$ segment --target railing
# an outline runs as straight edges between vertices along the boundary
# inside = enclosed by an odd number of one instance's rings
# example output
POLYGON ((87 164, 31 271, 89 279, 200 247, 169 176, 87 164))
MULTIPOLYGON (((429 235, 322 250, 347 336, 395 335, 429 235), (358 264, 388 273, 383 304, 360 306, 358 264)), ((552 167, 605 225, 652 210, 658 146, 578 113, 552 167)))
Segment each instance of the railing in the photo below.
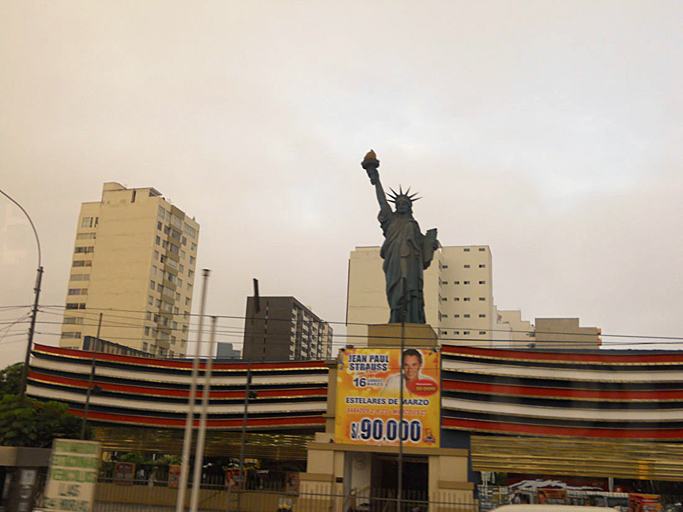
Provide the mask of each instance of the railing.
MULTIPOLYGON (((199 509, 203 511, 242 512, 478 512, 478 505, 475 501, 463 502, 454 500, 452 496, 431 497, 425 492, 404 490, 400 505, 395 490, 373 489, 355 490, 348 494, 330 494, 326 487, 308 488, 305 492, 289 493, 274 489, 244 490, 203 483, 199 495, 199 509)), ((146 481, 134 482, 139 485, 119 485, 109 481, 100 481, 97 486, 95 512, 172 512, 175 508, 177 489, 162 484, 152 486, 146 481)))

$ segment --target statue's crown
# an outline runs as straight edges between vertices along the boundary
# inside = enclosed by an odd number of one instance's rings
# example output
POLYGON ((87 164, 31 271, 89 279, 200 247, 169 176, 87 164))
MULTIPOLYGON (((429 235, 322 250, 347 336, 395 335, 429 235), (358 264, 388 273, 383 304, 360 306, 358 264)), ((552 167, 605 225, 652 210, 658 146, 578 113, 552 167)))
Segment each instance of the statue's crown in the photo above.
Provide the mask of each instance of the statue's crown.
POLYGON ((407 200, 411 204, 415 201, 421 199, 421 197, 417 197, 418 193, 410 194, 410 187, 403 193, 402 188, 399 184, 399 193, 390 188, 390 191, 388 200, 395 204, 399 199, 403 199, 407 200))

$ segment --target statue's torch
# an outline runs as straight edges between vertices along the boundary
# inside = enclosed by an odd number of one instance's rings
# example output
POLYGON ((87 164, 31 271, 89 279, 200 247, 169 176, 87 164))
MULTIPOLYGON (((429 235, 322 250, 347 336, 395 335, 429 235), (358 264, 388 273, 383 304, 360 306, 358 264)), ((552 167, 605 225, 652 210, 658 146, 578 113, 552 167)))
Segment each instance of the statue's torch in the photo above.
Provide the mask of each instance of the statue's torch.
POLYGON ((380 164, 379 160, 377 160, 374 150, 370 150, 365 156, 363 161, 361 162, 361 166, 365 169, 372 184, 375 185, 378 179, 378 168, 380 164))

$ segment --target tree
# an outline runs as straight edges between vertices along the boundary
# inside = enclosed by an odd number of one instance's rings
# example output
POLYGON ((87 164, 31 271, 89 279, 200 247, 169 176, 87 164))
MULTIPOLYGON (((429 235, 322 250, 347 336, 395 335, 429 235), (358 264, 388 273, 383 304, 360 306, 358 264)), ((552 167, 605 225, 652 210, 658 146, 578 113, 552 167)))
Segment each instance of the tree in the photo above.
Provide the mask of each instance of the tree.
POLYGON ((0 371, 0 396, 8 394, 18 395, 20 391, 21 380, 24 363, 20 362, 9 366, 0 371))
POLYGON ((67 404, 54 401, 43 403, 26 397, 23 404, 16 395, 4 395, 0 400, 0 446, 7 446, 48 448, 52 446, 52 441, 56 438, 67 438, 76 439, 80 437, 81 419, 69 413, 67 404))
POLYGON ((78 439, 80 435, 81 419, 69 413, 67 404, 54 401, 43 403, 39 401, 26 397, 23 402, 18 398, 23 366, 23 363, 17 363, 7 367, 0 372, 0 446, 30 447, 47 448, 51 447, 54 438, 67 438, 78 439))

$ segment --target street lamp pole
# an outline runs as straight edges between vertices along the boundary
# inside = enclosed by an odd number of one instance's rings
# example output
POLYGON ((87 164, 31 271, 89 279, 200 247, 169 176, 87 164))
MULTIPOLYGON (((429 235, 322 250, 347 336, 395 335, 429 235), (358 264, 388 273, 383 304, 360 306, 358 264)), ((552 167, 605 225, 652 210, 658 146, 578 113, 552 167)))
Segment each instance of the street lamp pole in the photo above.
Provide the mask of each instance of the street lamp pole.
POLYGON ((35 326, 38 309, 41 286, 42 280, 43 270, 41 258, 41 249, 38 234, 34 224, 32 220, 24 208, 16 201, 0 189, 0 193, 6 197, 22 211, 28 220, 31 226, 35 236, 38 252, 38 265, 36 282, 34 289, 35 297, 31 315, 31 320, 28 335, 28 339, 24 365, 22 369, 22 373, 20 387, 20 400, 24 401, 27 386, 28 370, 35 331, 35 326))

